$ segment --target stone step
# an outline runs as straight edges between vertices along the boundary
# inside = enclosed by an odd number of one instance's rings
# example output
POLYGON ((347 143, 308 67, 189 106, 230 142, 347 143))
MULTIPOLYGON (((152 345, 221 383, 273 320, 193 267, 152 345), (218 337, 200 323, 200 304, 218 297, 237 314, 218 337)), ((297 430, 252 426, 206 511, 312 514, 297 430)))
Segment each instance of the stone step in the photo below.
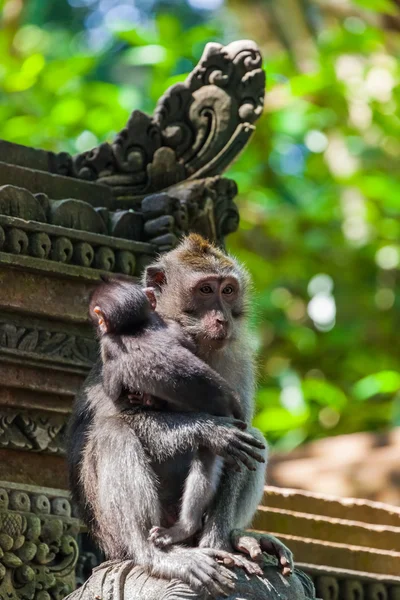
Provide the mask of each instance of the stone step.
POLYGON ((383 525, 395 527, 400 527, 400 508, 387 504, 352 498, 341 498, 291 489, 268 486, 264 490, 262 505, 272 508, 328 517, 377 525, 383 525))
POLYGON ((290 535, 295 531, 299 537, 310 538, 317 540, 328 540, 334 543, 346 543, 350 540, 353 545, 400 552, 400 527, 395 527, 383 525, 373 525, 360 522, 334 518, 329 517, 267 507, 260 507, 253 521, 253 529, 268 531, 272 529, 280 534, 290 535))
POLYGON ((58 200, 70 198, 82 200, 90 204, 95 207, 102 207, 113 208, 113 200, 112 193, 109 187, 92 182, 88 182, 74 178, 57 175, 23 166, 19 166, 0 161, 0 186, 8 184, 16 186, 21 186, 33 193, 44 193, 50 198, 54 200, 58 200))
POLYGON ((278 537, 293 551, 295 558, 298 557, 302 564, 316 565, 325 566, 329 571, 329 568, 337 568, 372 574, 378 574, 390 576, 399 576, 400 570, 400 552, 387 551, 347 544, 342 544, 291 535, 282 534, 279 532, 271 531, 272 534, 278 537))

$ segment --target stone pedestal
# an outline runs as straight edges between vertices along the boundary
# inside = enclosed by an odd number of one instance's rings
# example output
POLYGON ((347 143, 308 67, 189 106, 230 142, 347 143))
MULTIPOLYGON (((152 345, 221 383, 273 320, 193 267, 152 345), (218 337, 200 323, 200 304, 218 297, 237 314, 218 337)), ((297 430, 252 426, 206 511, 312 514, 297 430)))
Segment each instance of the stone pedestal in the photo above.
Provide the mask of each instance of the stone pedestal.
MULTIPOLYGON (((79 589, 70 595, 67 600, 91 600, 95 598, 107 598, 111 600, 122 598, 133 600, 210 600, 208 595, 195 593, 187 586, 176 580, 169 582, 165 580, 151 578, 141 568, 136 566, 130 561, 106 563, 95 569, 90 579, 79 589)), ((315 592, 312 582, 304 573, 296 570, 294 574, 288 577, 284 577, 278 572, 277 567, 265 560, 264 577, 255 576, 249 577, 240 569, 234 570, 237 579, 234 593, 225 598, 229 600, 311 600, 315 599, 315 592)))

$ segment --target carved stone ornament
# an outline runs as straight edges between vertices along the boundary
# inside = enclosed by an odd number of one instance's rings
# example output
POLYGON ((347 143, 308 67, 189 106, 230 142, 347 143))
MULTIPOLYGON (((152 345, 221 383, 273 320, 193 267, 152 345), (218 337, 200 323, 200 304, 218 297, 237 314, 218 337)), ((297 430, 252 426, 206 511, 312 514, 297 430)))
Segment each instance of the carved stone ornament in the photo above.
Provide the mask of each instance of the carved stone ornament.
POLYGON ((247 142, 254 129, 254 123, 263 111, 265 80, 260 52, 254 41, 236 41, 226 46, 215 43, 207 44, 199 63, 185 81, 171 87, 160 99, 152 117, 135 109, 126 126, 116 137, 112 144, 105 143, 90 151, 71 157, 65 153, 51 155, 50 172, 57 173, 105 184, 111 187, 119 205, 132 207, 141 197, 164 189, 184 180, 197 179, 218 175, 225 170, 247 142))
POLYGON ((71 508, 67 494, 60 491, 42 489, 29 486, 0 482, 0 599, 47 600, 60 600, 74 588, 74 570, 78 556, 77 536, 79 531, 79 521, 71 515, 71 508))
POLYGON ((64 438, 67 420, 67 415, 58 414, 42 411, 25 411, 22 413, 16 409, 6 408, 0 408, 0 448, 6 448, 64 455, 64 438))

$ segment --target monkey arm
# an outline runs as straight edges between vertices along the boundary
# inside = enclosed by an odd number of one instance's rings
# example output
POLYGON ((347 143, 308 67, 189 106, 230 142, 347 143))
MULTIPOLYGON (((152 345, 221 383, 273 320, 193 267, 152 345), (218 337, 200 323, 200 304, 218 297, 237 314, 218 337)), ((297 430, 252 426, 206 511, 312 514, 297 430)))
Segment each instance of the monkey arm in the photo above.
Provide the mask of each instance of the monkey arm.
POLYGON ((263 462, 263 457, 261 452, 265 448, 264 444, 250 434, 243 430, 247 426, 242 422, 230 418, 216 417, 200 413, 173 413, 158 411, 149 411, 133 412, 125 411, 121 417, 135 433, 143 445, 151 459, 160 463, 179 454, 203 446, 222 457, 236 470, 240 470, 240 465, 244 464, 250 470, 256 470, 254 461, 263 462))
MULTIPOLYGON (((232 416, 241 419, 243 414, 239 398, 223 378, 204 362, 187 349, 177 344, 171 344, 157 348, 146 348, 146 352, 138 352, 132 357, 125 361, 125 368, 123 372, 123 386, 129 389, 134 388, 167 401, 179 410, 202 412, 218 416, 232 416)), ((110 361, 109 366, 116 372, 116 367, 110 361)))

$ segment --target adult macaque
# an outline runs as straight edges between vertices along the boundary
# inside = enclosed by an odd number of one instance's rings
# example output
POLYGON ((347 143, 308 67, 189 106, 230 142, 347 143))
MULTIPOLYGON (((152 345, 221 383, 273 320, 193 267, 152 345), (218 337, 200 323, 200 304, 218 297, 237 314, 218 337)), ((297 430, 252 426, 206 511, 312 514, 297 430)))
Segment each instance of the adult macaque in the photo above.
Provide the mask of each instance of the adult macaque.
MULTIPOLYGON (((176 321, 195 342, 198 355, 226 380, 239 395, 245 421, 248 425, 247 431, 266 446, 266 442, 260 431, 251 426, 254 410, 255 378, 254 358, 247 319, 248 314, 250 281, 247 271, 234 259, 212 245, 198 235, 192 233, 177 248, 163 256, 145 271, 143 285, 154 287, 156 291, 158 313, 164 318, 176 321)), ((293 568, 293 555, 279 540, 267 534, 255 536, 230 535, 233 529, 239 530, 249 526, 262 497, 265 478, 265 466, 259 463, 254 471, 225 469, 211 508, 208 512, 203 532, 199 541, 199 548, 215 548, 227 550, 235 549, 248 554, 256 561, 264 551, 276 555, 284 573, 289 574, 293 568)))

